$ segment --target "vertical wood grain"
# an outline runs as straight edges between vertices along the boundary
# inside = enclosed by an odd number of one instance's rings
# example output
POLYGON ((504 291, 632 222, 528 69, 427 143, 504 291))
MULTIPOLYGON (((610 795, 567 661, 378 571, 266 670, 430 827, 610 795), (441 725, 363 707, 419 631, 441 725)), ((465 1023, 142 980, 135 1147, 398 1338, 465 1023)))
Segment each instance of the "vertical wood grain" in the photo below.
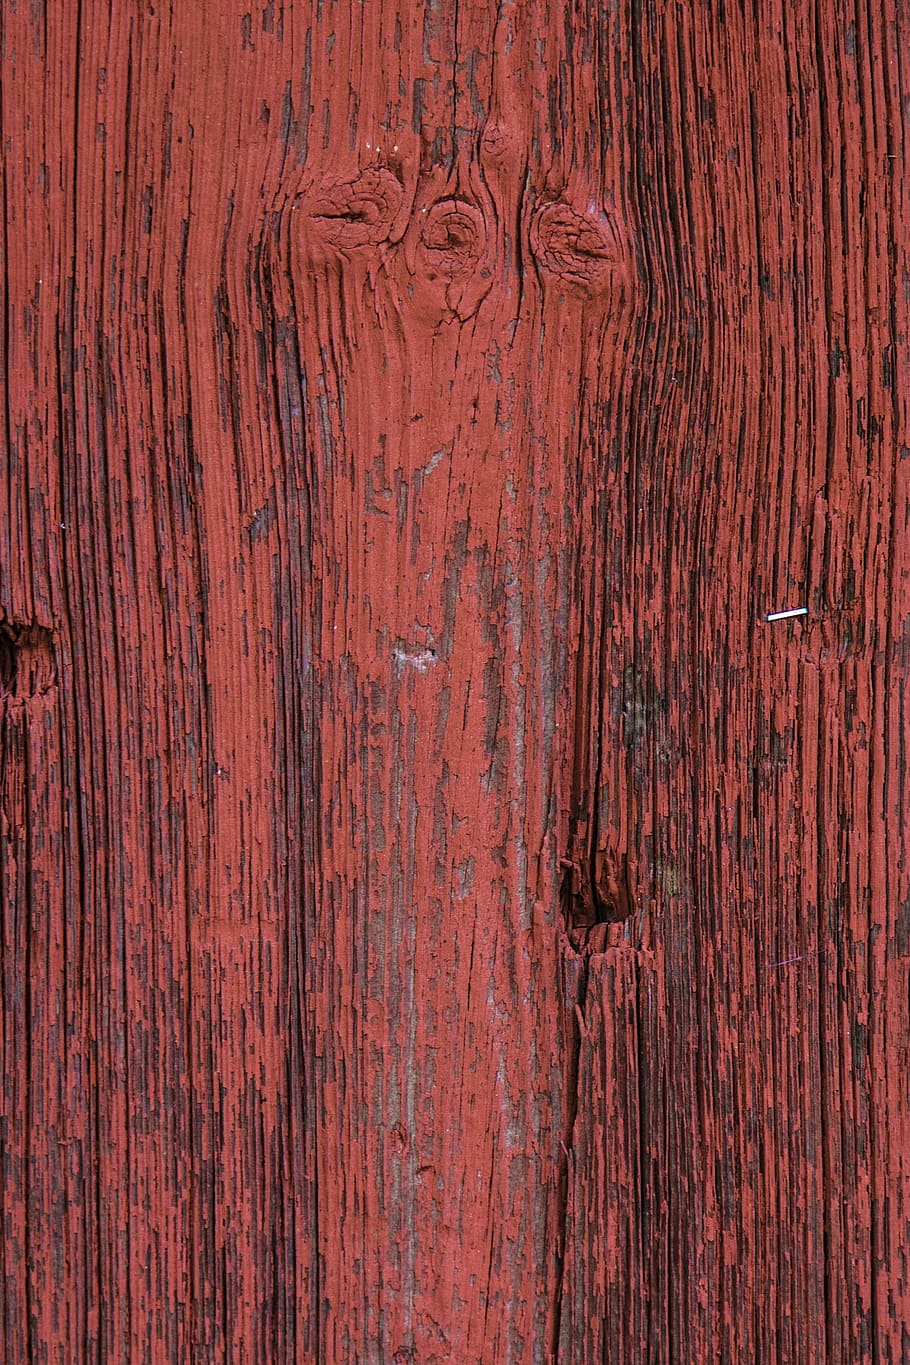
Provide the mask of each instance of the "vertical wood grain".
POLYGON ((830 5, 741 11, 648 7, 628 47, 635 122, 628 171, 650 293, 630 366, 637 385, 615 465, 625 495, 606 505, 599 528, 613 568, 596 666, 602 842, 625 859, 634 910, 604 956, 591 956, 581 1044, 568 1243, 576 1292, 565 1360, 902 1360, 906 1355, 906 992, 903 738, 906 728, 907 584, 905 106, 901 75, 903 16, 830 5), (629 1340, 629 1309, 591 1265, 631 1258, 645 1305, 629 1340), (634 1064, 619 1075, 601 1049, 615 1031, 634 1064), (620 1087, 618 1133, 598 1133, 611 1087, 620 1087), (803 605, 808 616, 769 624, 766 614, 803 605), (636 1134, 634 1200, 622 1185, 636 1134), (629 980, 637 982, 635 1012, 626 1005, 629 980), (631 955, 621 974, 611 954, 631 955))
POLYGON ((908 880, 904 807, 908 648, 906 17, 899 5, 531 4, 113 4, 7 4, 1 16, 3 461, 0 471, 0 1038, 2 1042, 1 1359, 391 1362, 898 1362, 907 1358, 908 880), (769 612, 799 605, 805 617, 768 623, 769 612))

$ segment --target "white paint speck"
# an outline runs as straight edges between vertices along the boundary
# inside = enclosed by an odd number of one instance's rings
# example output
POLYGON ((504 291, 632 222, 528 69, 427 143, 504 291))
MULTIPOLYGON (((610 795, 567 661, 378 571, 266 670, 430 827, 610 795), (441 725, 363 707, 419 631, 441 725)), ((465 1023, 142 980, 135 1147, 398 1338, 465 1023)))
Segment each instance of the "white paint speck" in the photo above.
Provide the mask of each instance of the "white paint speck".
POLYGON ((420 650, 412 650, 400 648, 395 648, 392 653, 395 661, 400 664, 412 667, 417 672, 424 674, 437 664, 437 655, 435 649, 427 648, 420 650))

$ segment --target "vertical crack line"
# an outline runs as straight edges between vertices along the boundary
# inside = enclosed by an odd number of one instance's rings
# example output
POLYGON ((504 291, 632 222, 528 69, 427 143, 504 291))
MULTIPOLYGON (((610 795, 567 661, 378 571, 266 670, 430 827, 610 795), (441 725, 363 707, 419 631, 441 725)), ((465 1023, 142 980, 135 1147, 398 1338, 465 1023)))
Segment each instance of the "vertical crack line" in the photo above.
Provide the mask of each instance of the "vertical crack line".
POLYGON ((32 929, 34 910, 31 870, 34 847, 30 776, 32 764, 31 739, 31 726, 27 717, 23 717, 24 742, 22 746, 23 768, 23 803, 25 855, 23 862, 24 892, 21 898, 24 942, 23 957, 24 1110, 25 1156, 23 1176, 25 1284, 25 1306, 27 1317, 27 1348, 29 1365, 37 1359, 35 1333, 38 1317, 35 1311, 32 1268, 33 1254, 31 1207, 32 1199, 32 1167, 31 1153, 37 1145, 40 1154, 40 1143, 36 1144, 33 1123, 35 1108, 33 1095, 32 962, 32 929))
POLYGON ((583 1036, 586 1032, 585 1020, 589 980, 589 962, 587 956, 578 956, 579 976, 575 988, 571 1018, 572 1040, 566 1051, 565 1091, 567 1104, 561 1144, 556 1202, 556 1282, 554 1294, 553 1332, 550 1347, 550 1359, 555 1362, 559 1359, 563 1312, 568 1232, 570 1166, 574 1161, 574 1139, 580 1099, 579 1093, 581 1070, 580 1064, 583 1036))

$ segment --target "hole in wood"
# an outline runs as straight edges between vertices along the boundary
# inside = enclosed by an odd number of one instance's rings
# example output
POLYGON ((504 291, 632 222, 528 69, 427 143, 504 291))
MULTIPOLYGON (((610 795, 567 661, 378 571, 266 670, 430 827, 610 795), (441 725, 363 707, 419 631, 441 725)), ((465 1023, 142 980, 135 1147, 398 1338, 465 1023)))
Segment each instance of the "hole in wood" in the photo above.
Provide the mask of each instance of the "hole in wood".
POLYGON ((634 905, 629 866, 627 857, 610 857, 602 850, 597 850, 593 860, 593 899, 598 918, 596 922, 619 922, 631 917, 634 905))
POLYGON ((16 670, 15 643, 8 627, 0 627, 0 693, 7 694, 13 693, 16 670))
POLYGON ((4 622, 0 627, 0 697, 28 698, 42 694, 56 683, 56 659, 51 632, 43 627, 4 622))
POLYGON ((592 932, 599 926, 622 923, 633 914, 634 900, 627 858, 610 856, 598 849, 593 855, 563 859, 562 903, 566 930, 574 947, 579 950, 592 942, 592 932))

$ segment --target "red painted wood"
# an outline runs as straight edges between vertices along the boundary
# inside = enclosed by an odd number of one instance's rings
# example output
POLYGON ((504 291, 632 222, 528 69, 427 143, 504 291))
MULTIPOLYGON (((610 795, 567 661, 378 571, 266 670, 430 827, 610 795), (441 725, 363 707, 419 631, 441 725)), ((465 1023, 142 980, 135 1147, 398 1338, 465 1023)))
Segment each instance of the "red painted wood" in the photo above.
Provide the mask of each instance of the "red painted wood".
POLYGON ((4 417, 0 515, 0 1253, 2 1361, 475 1362, 900 1362, 908 1359, 908 865, 904 754, 909 690, 907 16, 899 5, 690 5, 266 4, 7 5, 0 16, 4 417))

